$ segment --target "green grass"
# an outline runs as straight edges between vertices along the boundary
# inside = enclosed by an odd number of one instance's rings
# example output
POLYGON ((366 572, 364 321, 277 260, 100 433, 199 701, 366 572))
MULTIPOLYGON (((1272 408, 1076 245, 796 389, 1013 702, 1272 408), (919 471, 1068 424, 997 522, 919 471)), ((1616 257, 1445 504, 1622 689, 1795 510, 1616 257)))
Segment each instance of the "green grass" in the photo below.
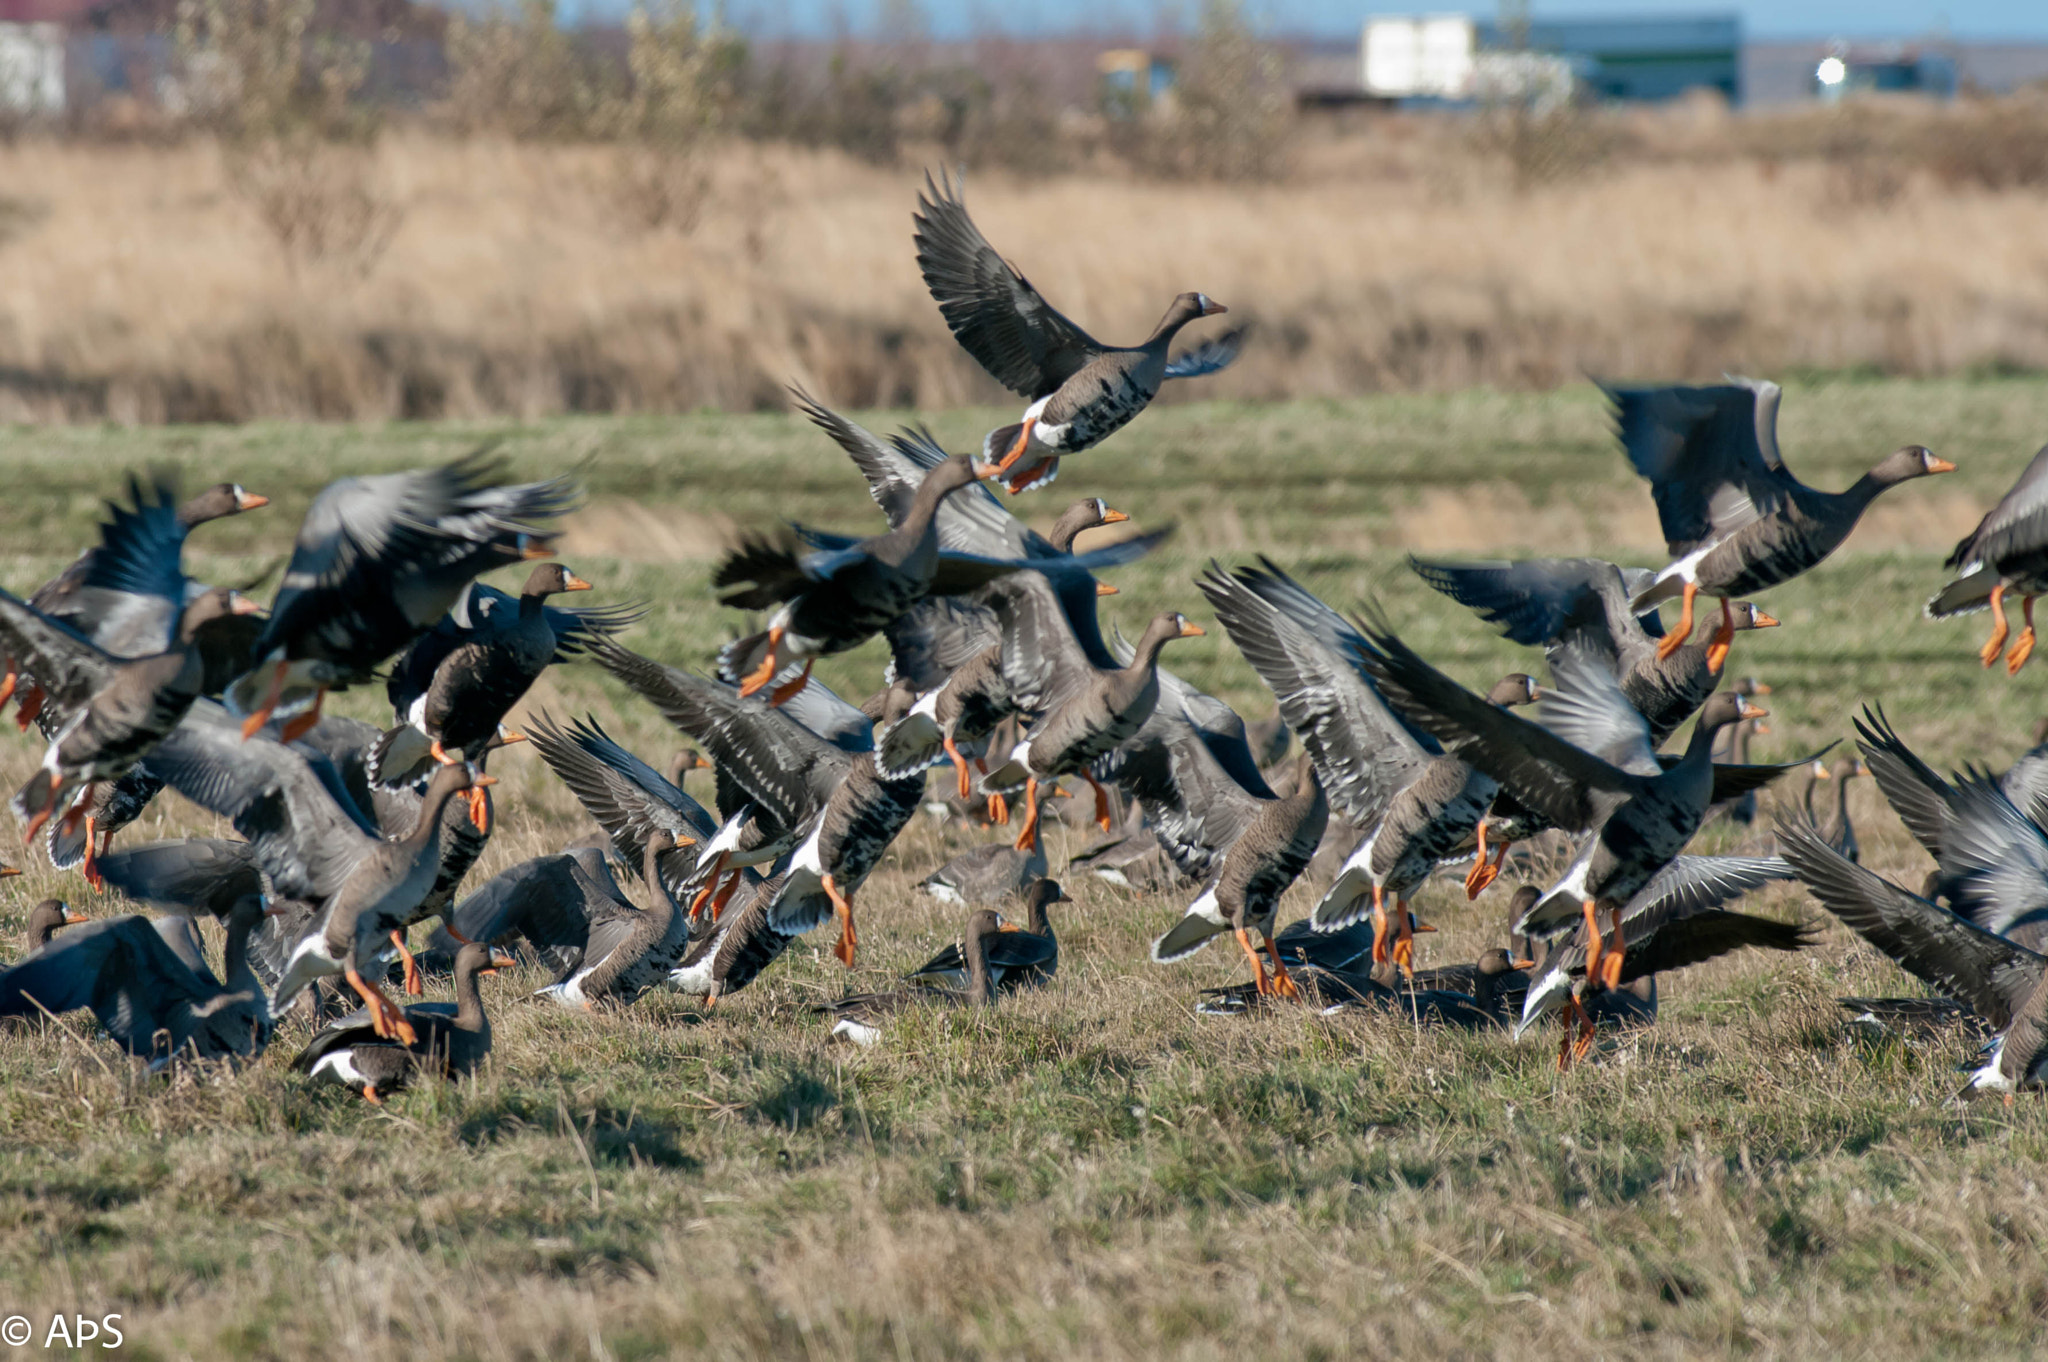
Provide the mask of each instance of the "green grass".
MULTIPOLYGON (((666 996, 599 1018, 524 1005, 538 972, 487 981, 499 1049, 485 1076, 399 1095, 383 1111, 290 1074, 296 1030, 251 1068, 135 1083, 86 1018, 0 1037, 0 1314, 121 1313, 128 1354, 149 1357, 1123 1357, 2036 1355, 2048 1326, 2048 1119, 2040 1103, 1953 1105, 1964 1041, 1870 1044, 1845 1036, 1834 996, 1912 987, 1835 925, 1806 956, 1732 959, 1665 981, 1661 1022, 1559 1076, 1550 1039, 1448 1035, 1288 1012, 1236 1023, 1193 1018, 1193 992, 1239 972, 1220 947, 1170 969, 1147 964, 1144 946, 1182 906, 1071 876, 1058 984, 985 1014, 913 1014, 872 1052, 833 1047, 804 1005, 916 964, 959 926, 912 887, 976 834, 917 822, 864 891, 861 968, 849 977, 814 939, 711 1013, 666 996)), ((1181 405, 1154 412, 1022 506, 1039 524, 1085 493, 1183 531, 1103 604, 1128 633, 1166 606, 1209 620, 1191 575, 1265 550, 1342 608, 1379 594, 1407 638, 1471 683, 1531 661, 1400 567, 1408 546, 1486 556, 1552 550, 1656 556, 1646 496, 1613 449, 1591 392, 1261 406, 1181 405)), ((329 476, 441 458, 494 438, 523 474, 576 465, 593 493, 564 557, 601 590, 655 607, 634 647, 696 665, 739 620, 709 603, 705 579, 720 535, 786 517, 857 530, 878 520, 844 458, 793 419, 709 417, 460 427, 15 430, 4 435, 11 490, 0 510, 0 581, 24 590, 86 541, 99 499, 126 466, 181 464, 188 485, 232 475, 279 505, 195 535, 193 564, 217 580, 252 574, 284 551, 304 500, 329 476)), ((2006 762, 2042 709, 2034 680, 1976 668, 1982 625, 1921 621, 1953 525, 1997 497, 2048 430, 2048 382, 1803 385, 1785 401, 1787 460, 1818 485, 1839 486, 1899 442, 1926 441, 1963 471, 1887 495, 1895 508, 1820 569, 1762 599, 1787 627, 1739 640, 1734 667, 1771 682, 1774 735, 1758 756, 1785 759, 1846 735, 1856 705, 1878 699, 1932 760, 2006 762)), ((484 874, 582 834, 581 812, 529 752, 500 761, 502 825, 484 874)), ((558 714, 593 710, 628 744, 658 761, 679 741, 654 714, 584 667, 551 673, 533 698, 558 714)), ((1501 936, 1503 889, 1468 907, 1449 882, 1424 891, 1430 956, 1468 959, 1501 936)), ((1168 664, 1256 715, 1272 704, 1220 632, 1171 648, 1168 664)), ((1912 882, 1924 864, 1865 781, 1853 793, 1867 864, 1912 882)), ((0 912, 10 935, 44 893, 108 914, 78 879, 32 863, 0 912)), ((820 670, 853 696, 875 685, 882 654, 871 645, 820 670)), ((133 837, 212 826, 169 797, 133 837)), ((973 411, 933 421, 956 448, 994 421, 973 411)), ((1759 911, 1815 916, 1804 895, 1781 887, 1752 901, 1759 911)), ((19 780, 37 752, 11 740, 0 780, 19 780)), ((1087 836, 1054 829, 1054 866, 1087 836)), ((1313 903, 1314 882, 1291 892, 1290 918, 1313 903)), ((341 706, 382 718, 368 691, 341 706)))

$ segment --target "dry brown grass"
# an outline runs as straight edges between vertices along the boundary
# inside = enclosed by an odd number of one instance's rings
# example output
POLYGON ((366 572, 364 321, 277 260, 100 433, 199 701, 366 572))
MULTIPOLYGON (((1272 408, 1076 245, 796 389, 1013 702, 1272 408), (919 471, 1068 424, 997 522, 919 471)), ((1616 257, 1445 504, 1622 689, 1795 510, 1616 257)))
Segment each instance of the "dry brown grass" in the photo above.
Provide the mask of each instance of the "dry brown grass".
MULTIPOLYGON (((998 394, 949 339, 916 274, 907 237, 920 151, 885 169, 830 152, 741 143, 671 161, 608 145, 452 140, 413 130, 336 160, 336 172, 374 189, 378 245, 361 268, 297 270, 207 140, 161 148, 24 141, 0 149, 9 203, 0 254, 0 420, 321 419, 773 408, 794 379, 854 402, 945 407, 998 394)), ((1284 181, 1228 186, 1133 181, 1119 170, 1036 178, 977 172, 969 198, 989 234, 1061 308, 1111 340, 1142 335, 1175 290, 1200 287, 1261 328, 1238 367, 1199 386, 1203 395, 1276 399, 1474 386, 1548 387, 1594 373, 1705 377, 1727 370, 1863 369, 1895 375, 2048 367, 2048 240, 2018 134, 1989 138, 1998 117, 2034 118, 2017 105, 1932 115, 1846 114, 1840 124, 1734 120, 1706 105, 1599 131, 1617 150, 1576 176, 1516 193, 1496 154, 1451 124, 1396 117, 1341 135, 1300 136, 1284 181)))

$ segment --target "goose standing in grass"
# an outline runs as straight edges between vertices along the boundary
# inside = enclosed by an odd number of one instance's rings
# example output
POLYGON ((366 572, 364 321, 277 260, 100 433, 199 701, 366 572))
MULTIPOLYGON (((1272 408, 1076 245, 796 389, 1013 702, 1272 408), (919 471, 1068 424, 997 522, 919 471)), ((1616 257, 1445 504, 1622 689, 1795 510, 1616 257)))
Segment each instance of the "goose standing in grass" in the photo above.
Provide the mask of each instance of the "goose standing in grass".
MULTIPOLYGON (((1071 901, 1058 882, 1041 878, 1031 885, 1026 896, 1026 925, 1021 928, 1010 927, 987 939, 984 946, 991 988, 998 994, 1022 987, 1036 987, 1048 983, 1058 971, 1058 945, 1048 910, 1051 904, 1071 901)), ((955 988, 966 988, 972 980, 962 943, 949 944, 918 969, 905 976, 907 982, 941 984, 955 988)))
POLYGON ((293 941, 276 995, 281 1008, 317 979, 340 974, 363 1001, 381 1035, 408 1039, 408 1026, 398 1008, 364 975, 387 941, 404 948, 400 930, 435 885, 441 870, 443 813, 450 800, 494 779, 462 764, 436 768, 413 829, 403 840, 389 841, 349 795, 330 762, 309 750, 259 737, 246 738, 230 714, 215 702, 201 700, 152 755, 152 769, 191 801, 227 819, 254 848, 272 897, 317 905, 308 930, 293 941))
POLYGON ((1818 760, 1811 766, 1811 777, 1805 789, 1804 810, 1809 820, 1815 823, 1824 841, 1851 862, 1860 862, 1860 847, 1848 806, 1848 785, 1854 778, 1869 774, 1868 768, 1854 757, 1843 757, 1830 764, 1818 760), (1829 785, 1829 806, 1824 817, 1817 816, 1813 804, 1815 792, 1823 781, 1829 785))
MULTIPOLYGON (((1261 559, 1262 568, 1241 568, 1228 575, 1215 568, 1197 581, 1233 640, 1273 693, 1317 771, 1332 807, 1353 826, 1367 831, 1312 916, 1318 929, 1334 932, 1370 915, 1375 925, 1373 961, 1412 969, 1413 922, 1406 899, 1438 865, 1468 843, 1499 788, 1498 782, 1452 754, 1390 709, 1358 661, 1370 648, 1353 627, 1269 560, 1261 559)), ((1527 704, 1540 693, 1532 679, 1518 673, 1502 678, 1490 700, 1505 705, 1527 704)))
MULTIPOLYGON (((250 938, 266 914, 260 898, 244 898, 228 919, 224 984, 198 968, 148 919, 138 914, 102 919, 74 927, 0 974, 0 1017, 54 1015, 81 1008, 93 1011, 109 1034, 131 1055, 159 1067, 180 1056, 210 1059, 261 1054, 271 1034, 271 1011, 250 961, 250 938)), ((190 931, 187 919, 170 917, 164 924, 179 932, 190 931)))
POLYGON ((1734 634, 1731 598, 1752 595, 1797 576, 1821 562, 1847 538, 1872 500, 1889 488, 1918 477, 1953 471, 1954 466, 1918 444, 1900 447, 1843 492, 1823 492, 1800 483, 1783 464, 1775 428, 1782 390, 1775 383, 1738 380, 1714 387, 1607 388, 1623 450, 1636 471, 1650 481, 1672 562, 1633 595, 1632 608, 1642 610, 1677 595, 1683 600, 1680 619, 1658 648, 1667 657, 1687 642, 1693 630, 1695 597, 1702 591, 1721 600, 1721 625, 1713 642, 1723 658, 1734 634))
POLYGON ((980 1007, 991 1005, 995 995, 989 960, 990 941, 998 934, 1013 930, 999 912, 983 907, 970 916, 961 942, 968 982, 962 991, 914 986, 885 992, 852 995, 814 1007, 811 1011, 834 1019, 830 1035, 866 1047, 880 1041, 889 1020, 906 1008, 934 1003, 980 1007))
POLYGON ((999 428, 985 439, 983 452, 1013 494, 1047 484, 1057 476, 1061 456, 1090 448, 1127 423, 1150 403, 1164 381, 1217 372, 1235 360, 1243 337, 1242 329, 1224 334, 1171 361, 1168 352, 1179 331, 1190 322, 1228 311, 1201 292, 1177 295, 1148 339, 1136 347, 1107 347, 1051 307, 994 249, 969 217, 956 180, 943 173, 937 183, 928 174, 914 219, 918 266, 955 339, 998 381, 1030 402, 1020 424, 999 428))
MULTIPOLYGON (((1585 639, 1607 655, 1626 699, 1647 719, 1654 745, 1661 745, 1717 689, 1727 654, 1709 635, 1681 640, 1676 650, 1659 651, 1664 634, 1654 607, 1640 615, 1631 604, 1631 591, 1647 586, 1654 573, 1640 569, 1622 569, 1598 559, 1536 560, 1508 563, 1448 563, 1409 558, 1410 567, 1432 587, 1471 608, 1515 643, 1555 650, 1570 636, 1585 639)), ((1736 631, 1777 627, 1778 621, 1745 601, 1731 605, 1731 624, 1736 631)))
POLYGON ((1144 631, 1128 666, 1105 670, 1087 655, 1039 576, 1000 588, 992 593, 1004 626, 1003 673, 1021 708, 1033 717, 1025 740, 979 782, 982 792, 1008 795, 1021 787, 1025 792, 1025 817, 1015 844, 1022 851, 1038 845, 1041 788, 1066 775, 1082 775, 1095 794, 1097 819, 1105 833, 1113 826, 1106 792, 1089 767, 1138 732, 1157 706, 1161 686, 1155 670, 1160 650, 1173 639, 1202 636, 1203 629, 1175 611, 1156 616, 1144 631))
POLYGON ((394 1043, 377 1030, 370 1012, 361 1011, 326 1025, 293 1062, 293 1067, 313 1078, 347 1086, 375 1105, 422 1074, 451 1078, 469 1076, 482 1066, 492 1047, 491 1027, 483 1006, 479 980, 517 963, 509 956, 494 952, 481 943, 468 943, 457 952, 453 969, 455 1002, 411 1004, 403 1013, 414 1038, 402 1044, 394 1043))
POLYGON ((642 879, 648 893, 649 905, 642 909, 622 900, 595 899, 590 906, 586 942, 572 964, 538 994, 566 1006, 593 1012, 600 1001, 632 1002, 642 993, 662 982, 684 955, 690 943, 689 919, 668 891, 660 866, 661 858, 678 846, 675 834, 657 827, 644 840, 642 879))
POLYGON ((369 774, 378 784, 390 787, 426 779, 431 763, 444 764, 456 760, 451 751, 473 761, 503 733, 502 722, 548 666, 580 655, 589 637, 613 635, 645 615, 640 608, 576 609, 549 605, 551 596, 591 590, 590 584, 556 561, 536 564, 517 598, 473 582, 451 611, 394 662, 386 693, 400 723, 382 735, 369 754, 369 774))
MULTIPOLYGON (((86 916, 75 912, 64 901, 56 899, 41 900, 31 911, 24 928, 23 954, 32 953, 49 944, 62 927, 80 925, 91 920, 86 916)), ((21 873, 18 869, 4 867, 17 875, 21 873)))
POLYGON ((1820 902, 1879 951, 1945 995, 1964 1002, 1996 1030, 1962 1092, 1999 1091, 2009 1103, 2017 1089, 2048 1084, 2048 957, 1903 889, 1840 856, 1809 829, 1782 823, 1778 830, 1781 851, 1820 902))
POLYGON ((1990 608, 1994 630, 1978 655, 1987 669, 1997 661, 2011 632, 2003 605, 2008 593, 2021 595, 2024 628, 2006 656, 2008 675, 2018 675, 2037 643, 2032 610, 2037 597, 2048 592, 2048 445, 2032 458, 2014 485, 1969 534, 1959 541, 1943 566, 1955 573, 1954 579, 1924 607, 1927 618, 1938 619, 1990 608))
POLYGON ((1553 685, 1538 700, 1540 723, 1532 723, 1466 690, 1415 654, 1378 618, 1366 628, 1364 665, 1391 701, 1445 743, 1449 751, 1484 771, 1550 824, 1583 837, 1572 863, 1535 906, 1514 920, 1512 932, 1556 936, 1583 912, 1591 972, 1599 967, 1603 943, 1595 911, 1607 906, 1618 934, 1622 911, 1689 843, 1711 802, 1769 782, 1788 767, 1716 768, 1710 757, 1716 733, 1740 718, 1766 714, 1742 696, 1720 691, 1702 707, 1684 755, 1667 768, 1650 745, 1647 723, 1627 702, 1612 674, 1586 647, 1568 645, 1553 660, 1553 685))
MULTIPOLYGON (((788 866, 774 878, 775 897, 768 907, 774 926, 799 934, 836 917, 841 931, 833 953, 851 968, 857 946, 852 897, 923 800, 924 775, 892 780, 880 775, 872 749, 849 753, 767 703, 738 693, 716 681, 654 662, 605 639, 592 649, 595 659, 700 745, 773 826, 794 831, 796 839, 788 866)), ((885 724, 900 719, 914 701, 906 685, 891 686, 885 724)))
POLYGON ((254 667, 227 689, 224 699, 252 736, 282 710, 286 742, 298 737, 318 722, 325 694, 368 681, 389 659, 440 622, 476 576, 502 566, 550 556, 550 541, 535 525, 573 510, 579 498, 574 480, 563 477, 525 484, 502 483, 503 466, 483 453, 441 467, 337 480, 318 493, 307 511, 265 626, 253 649, 254 667))

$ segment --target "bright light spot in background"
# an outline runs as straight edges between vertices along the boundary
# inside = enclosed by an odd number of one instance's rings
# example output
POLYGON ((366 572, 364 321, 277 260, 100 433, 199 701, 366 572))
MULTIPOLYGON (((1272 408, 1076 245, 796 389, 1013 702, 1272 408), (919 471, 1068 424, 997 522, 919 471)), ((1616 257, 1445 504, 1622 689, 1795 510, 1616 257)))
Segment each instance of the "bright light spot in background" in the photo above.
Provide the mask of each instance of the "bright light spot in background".
POLYGON ((1840 57, 1830 56, 1820 62, 1816 71, 1817 79, 1824 85, 1833 86, 1842 83, 1846 76, 1846 64, 1840 57))

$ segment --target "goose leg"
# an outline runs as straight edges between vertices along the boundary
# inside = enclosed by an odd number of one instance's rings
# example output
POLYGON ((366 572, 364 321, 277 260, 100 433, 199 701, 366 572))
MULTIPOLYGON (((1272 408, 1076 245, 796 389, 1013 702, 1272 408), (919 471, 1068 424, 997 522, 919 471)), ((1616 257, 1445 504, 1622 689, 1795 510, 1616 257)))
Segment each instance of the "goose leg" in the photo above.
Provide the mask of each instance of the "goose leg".
POLYGON ((345 968, 345 979, 362 1000, 371 1015, 373 1029, 378 1036, 387 1039, 395 1039, 409 1047, 417 1044, 417 1033, 401 1011, 372 983, 366 980, 351 965, 345 968))
POLYGON ((457 759, 447 754, 438 736, 431 741, 430 755, 435 762, 440 765, 456 765, 457 759))
POLYGON ((1556 1064, 1558 1071, 1563 1072, 1568 1068, 1573 1049, 1574 1028, 1583 1013, 1576 994, 1569 994, 1564 1008, 1561 1013, 1562 1031, 1556 1064))
POLYGON ((1039 838, 1038 832, 1040 815, 1039 800, 1039 784, 1034 776, 1027 779, 1025 803, 1026 807, 1024 821, 1014 845, 1016 850, 1029 852, 1037 850, 1039 838))
POLYGON ((1285 967, 1270 932, 1261 930, 1265 948, 1272 965, 1272 987, 1276 995, 1290 999, 1299 999, 1300 991, 1285 967))
POLYGON ((39 777, 44 781, 47 792, 41 805, 29 820, 23 838, 23 845, 31 845, 54 811, 57 777, 54 773, 39 770, 24 787, 21 795, 26 795, 39 777))
POLYGON ((10 656, 5 659, 4 677, 0 677, 0 707, 2 707, 12 698, 19 683, 20 676, 17 664, 14 658, 10 656))
POLYGON ((987 796, 985 805, 988 825, 1007 825, 1010 820, 1009 808, 1006 797, 999 793, 993 793, 987 796))
POLYGON ((1476 899, 1501 874, 1505 856, 1512 842, 1504 839, 1497 844, 1492 862, 1487 861, 1487 836, 1489 820, 1482 818, 1476 829, 1477 844, 1473 867, 1464 881, 1469 901, 1476 899))
POLYGON ((778 669, 778 654, 784 631, 781 625, 771 625, 768 631, 766 647, 763 658, 754 671, 743 678, 739 693, 743 698, 753 695, 772 681, 778 669))
POLYGON ((366 1083, 362 1090, 362 1096, 373 1105, 383 1106, 383 1102, 374 1083, 366 1083))
POLYGON ((1732 646, 1734 634, 1732 614, 1728 599, 1724 597, 1720 598, 1721 622, 1709 646, 1706 656, 1706 661, 1710 674, 1718 676, 1725 664, 1732 646))
POLYGON ((971 783, 967 761, 960 752, 952 735, 948 732, 943 739, 943 747, 947 756, 955 768, 958 797, 964 802, 971 797, 971 783))
POLYGON ((1269 996, 1273 990, 1268 978, 1264 963, 1251 943, 1248 931, 1242 928, 1236 928, 1233 934, 1241 949, 1250 963, 1254 973, 1255 993, 1262 998, 1269 996))
POLYGON ((854 965, 857 942, 852 904, 849 898, 840 892, 830 874, 822 876, 821 883, 833 905, 835 915, 840 921, 841 933, 832 953, 850 968, 854 965))
POLYGON ((2010 631, 2003 609, 2004 587, 2002 583, 1992 588, 1988 598, 1988 604, 1993 617, 1994 627, 1991 637, 1980 651, 1980 662, 1988 669, 1997 659, 2003 650, 2010 631))
POLYGON ((1596 1035, 1596 1028, 1590 1011, 1581 1005, 1579 1011, 1579 1026, 1578 1035, 1572 1046, 1573 1061, 1581 1060, 1591 1051, 1596 1035))
POLYGON ((402 963, 404 976, 404 992, 410 996, 422 996, 424 991, 421 975, 414 956, 409 950, 403 929, 394 929, 389 936, 398 952, 402 963))
POLYGON ((1057 457, 1045 459, 1004 479, 1006 490, 1011 495, 1016 495, 1026 490, 1049 473, 1056 473, 1059 461, 1057 457))
POLYGON ((1092 774, 1084 771, 1083 776, 1093 791, 1095 803, 1095 821, 1102 832, 1107 833, 1113 829, 1114 825, 1112 818, 1108 793, 1092 774))
POLYGON ((744 877, 742 871, 734 870, 726 876, 723 886, 711 902, 710 911, 714 925, 718 922, 732 896, 743 881, 744 877))
POLYGON ((770 707, 779 707, 800 694, 809 684, 815 659, 807 659, 799 676, 792 681, 776 687, 770 693, 770 707))
POLYGON ((275 665, 271 682, 265 698, 261 705, 246 718, 242 726, 242 735, 245 740, 260 730, 269 720, 281 698, 283 683, 289 668, 288 662, 281 660, 275 665))
POLYGON ((2034 595, 2024 595, 2022 603, 2024 628, 2013 644, 2006 660, 2008 676, 2015 676, 2025 665, 2035 647, 2036 635, 2033 620, 2034 595))
POLYGON ((1386 941, 1390 925, 1384 909, 1384 888, 1376 883, 1373 889, 1373 903, 1372 912, 1374 927, 1372 958, 1375 965, 1386 963, 1389 957, 1386 941))
POLYGON ((89 886, 97 891, 104 889, 104 880, 99 871, 99 851, 97 845, 98 836, 95 817, 88 812, 85 819, 85 847, 82 871, 89 886))
POLYGON ((487 791, 481 787, 474 786, 465 792, 471 824, 477 831, 487 834, 490 830, 491 817, 487 791))
POLYGON ((718 888, 729 858, 729 853, 721 850, 715 858, 706 882, 693 899, 689 911, 689 917, 693 922, 698 919, 718 888))
POLYGON ((1665 636, 1659 643, 1657 654, 1659 660, 1667 658, 1688 642, 1693 628, 1695 598, 1699 590, 1695 583, 1686 582, 1683 589, 1681 616, 1676 628, 1665 636))
POLYGON ((32 683, 30 688, 23 694, 19 704, 16 717, 19 730, 24 732, 35 720, 40 713, 47 699, 47 692, 41 685, 32 683))
POLYGON ((1005 473, 1024 455, 1028 447, 1031 433, 1036 423, 1036 418, 1028 415, 1023 421, 1019 429, 1019 433, 1011 447, 996 464, 993 471, 997 474, 1005 473))
POLYGON ((1597 902, 1591 898, 1583 901, 1584 922, 1587 941, 1585 971, 1585 977, 1589 980, 1598 977, 1603 950, 1603 942, 1596 916, 1597 902))
POLYGON ((316 688, 312 706, 305 712, 288 721, 280 731, 280 740, 287 743, 294 741, 309 731, 318 724, 322 716, 326 686, 316 688))
POLYGON ((1608 989, 1619 989, 1621 982, 1621 973, 1624 955, 1624 942, 1621 920, 1621 911, 1618 907, 1610 910, 1610 939, 1612 944, 1603 955, 1602 967, 1603 981, 1608 989))
POLYGON ((1414 971, 1414 921, 1405 899, 1397 897, 1395 940, 1390 952, 1392 960, 1407 978, 1412 980, 1414 971))

